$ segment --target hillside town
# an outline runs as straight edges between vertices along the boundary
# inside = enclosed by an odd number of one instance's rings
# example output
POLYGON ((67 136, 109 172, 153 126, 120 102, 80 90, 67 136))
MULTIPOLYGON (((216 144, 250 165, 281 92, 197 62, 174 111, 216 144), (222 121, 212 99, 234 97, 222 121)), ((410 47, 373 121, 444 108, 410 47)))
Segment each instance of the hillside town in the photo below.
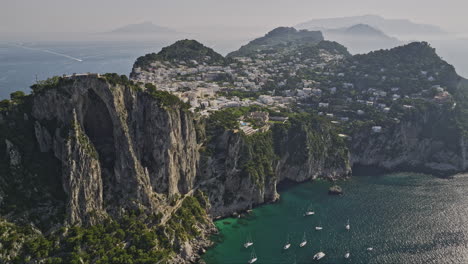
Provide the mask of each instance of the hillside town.
MULTIPOLYGON (((347 54, 320 48, 316 54, 303 54, 296 50, 273 53, 259 53, 249 57, 238 57, 230 58, 229 63, 209 64, 211 58, 207 56, 200 60, 156 60, 151 62, 148 67, 137 67, 133 69, 132 79, 137 82, 154 84, 158 89, 172 93, 191 106, 190 110, 207 117, 213 112, 227 108, 256 106, 265 107, 280 112, 293 106, 312 108, 317 114, 329 118, 334 124, 345 123, 354 119, 365 118, 369 111, 385 115, 390 113, 395 102, 401 102, 404 111, 413 108, 410 102, 414 99, 428 100, 442 104, 451 102, 451 95, 438 81, 439 72, 432 69, 423 69, 406 77, 417 81, 425 86, 413 93, 405 87, 389 86, 385 82, 401 77, 392 75, 383 67, 363 72, 356 61, 350 63, 347 54), (362 84, 362 79, 377 80, 373 86, 371 82, 368 86, 362 84)), ((381 133, 382 126, 372 126, 372 133, 381 133)))

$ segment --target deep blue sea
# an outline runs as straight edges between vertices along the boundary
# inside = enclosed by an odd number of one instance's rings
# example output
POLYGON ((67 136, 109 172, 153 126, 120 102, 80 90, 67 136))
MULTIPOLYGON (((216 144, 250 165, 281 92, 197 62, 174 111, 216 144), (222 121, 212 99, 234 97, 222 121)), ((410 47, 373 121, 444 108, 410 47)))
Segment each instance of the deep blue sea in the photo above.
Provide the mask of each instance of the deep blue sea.
POLYGON ((238 264, 247 263, 254 249, 258 259, 257 264, 356 263, 408 264, 419 263, 468 263, 468 175, 461 175, 451 179, 443 179, 428 175, 408 173, 367 176, 353 176, 350 180, 339 182, 345 193, 341 196, 333 196, 326 194, 331 183, 324 181, 311 182, 295 186, 281 192, 280 202, 259 207, 245 218, 228 218, 215 222, 221 234, 213 237, 217 244, 204 255, 204 260, 209 264, 238 264), (327 255, 321 261, 313 261, 313 255, 322 250, 327 255), (316 215, 304 217, 303 213, 311 205, 316 215), (254 245, 247 249, 243 247, 247 237, 251 237, 254 245), (282 250, 288 236, 292 245, 288 250, 282 250), (305 232, 308 243, 305 247, 299 248, 305 232), (351 227, 348 232, 345 228, 348 219, 351 227), (343 257, 349 250, 351 258, 347 259, 343 257), (322 226, 324 230, 316 231, 315 226, 322 226), (371 246, 374 251, 366 251, 371 246))

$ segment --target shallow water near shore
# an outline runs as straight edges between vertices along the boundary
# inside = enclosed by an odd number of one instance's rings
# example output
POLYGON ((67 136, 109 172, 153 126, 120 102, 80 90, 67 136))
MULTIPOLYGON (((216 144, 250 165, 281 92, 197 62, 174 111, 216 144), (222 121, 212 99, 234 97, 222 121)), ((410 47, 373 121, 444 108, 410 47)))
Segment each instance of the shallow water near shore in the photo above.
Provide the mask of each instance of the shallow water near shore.
POLYGON ((429 175, 406 173, 399 173, 377 176, 354 176, 352 179, 338 183, 344 190, 343 196, 333 196, 326 194, 331 183, 324 181, 309 182, 291 187, 281 192, 281 199, 278 203, 262 206, 253 210, 251 214, 244 218, 228 218, 215 222, 221 233, 213 238, 218 243, 202 257, 208 264, 227 263, 248 263, 253 248, 258 258, 257 263, 352 263, 468 263, 468 176, 464 175, 448 179, 439 178, 429 175), (326 256, 320 261, 311 260, 318 251, 326 252, 326 256), (252 237, 254 245, 246 250, 243 246, 248 236, 252 237), (314 216, 302 216, 311 203, 315 212, 314 216), (308 243, 304 248, 298 247, 305 232, 308 243), (282 250, 289 235, 291 246, 289 250, 282 250), (344 226, 348 218, 352 229, 348 232, 344 226), (352 256, 348 259, 343 258, 348 250, 352 256), (323 231, 316 231, 315 226, 323 226, 323 231), (371 246, 374 251, 366 251, 371 246))

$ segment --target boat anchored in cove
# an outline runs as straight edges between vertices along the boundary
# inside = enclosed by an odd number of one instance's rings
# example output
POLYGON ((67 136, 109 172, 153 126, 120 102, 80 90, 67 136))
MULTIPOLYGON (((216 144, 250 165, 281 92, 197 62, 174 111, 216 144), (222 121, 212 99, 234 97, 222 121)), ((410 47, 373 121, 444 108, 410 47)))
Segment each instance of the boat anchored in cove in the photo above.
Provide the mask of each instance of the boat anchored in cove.
POLYGON ((244 247, 247 248, 253 245, 253 242, 251 237, 249 236, 248 236, 245 243, 244 242, 244 247))
POLYGON ((304 216, 310 216, 315 214, 315 213, 312 208, 312 205, 309 205, 309 206, 304 214, 304 216))
POLYGON ((248 262, 248 264, 251 264, 257 261, 258 259, 255 253, 255 251, 253 248, 250 259, 248 262))
POLYGON ((304 231, 303 239, 299 246, 302 248, 303 247, 307 244, 306 235, 304 231))
POLYGON ((284 245, 283 250, 285 250, 289 249, 291 245, 289 239, 289 235, 288 235, 286 244, 284 245))

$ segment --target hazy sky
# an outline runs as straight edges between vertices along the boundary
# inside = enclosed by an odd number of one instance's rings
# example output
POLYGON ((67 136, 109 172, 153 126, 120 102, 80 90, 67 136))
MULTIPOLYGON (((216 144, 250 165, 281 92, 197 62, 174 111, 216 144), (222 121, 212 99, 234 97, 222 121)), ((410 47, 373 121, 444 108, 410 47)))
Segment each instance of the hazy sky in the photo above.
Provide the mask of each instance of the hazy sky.
POLYGON ((468 0, 0 0, 0 32, 97 32, 106 31, 123 25, 145 21, 151 21, 157 24, 183 30, 188 30, 198 28, 215 27, 219 28, 230 27, 269 29, 281 25, 294 25, 309 19, 370 14, 377 14, 389 18, 407 18, 417 22, 437 25, 447 30, 468 33, 468 25, 466 15, 468 8, 468 0))

